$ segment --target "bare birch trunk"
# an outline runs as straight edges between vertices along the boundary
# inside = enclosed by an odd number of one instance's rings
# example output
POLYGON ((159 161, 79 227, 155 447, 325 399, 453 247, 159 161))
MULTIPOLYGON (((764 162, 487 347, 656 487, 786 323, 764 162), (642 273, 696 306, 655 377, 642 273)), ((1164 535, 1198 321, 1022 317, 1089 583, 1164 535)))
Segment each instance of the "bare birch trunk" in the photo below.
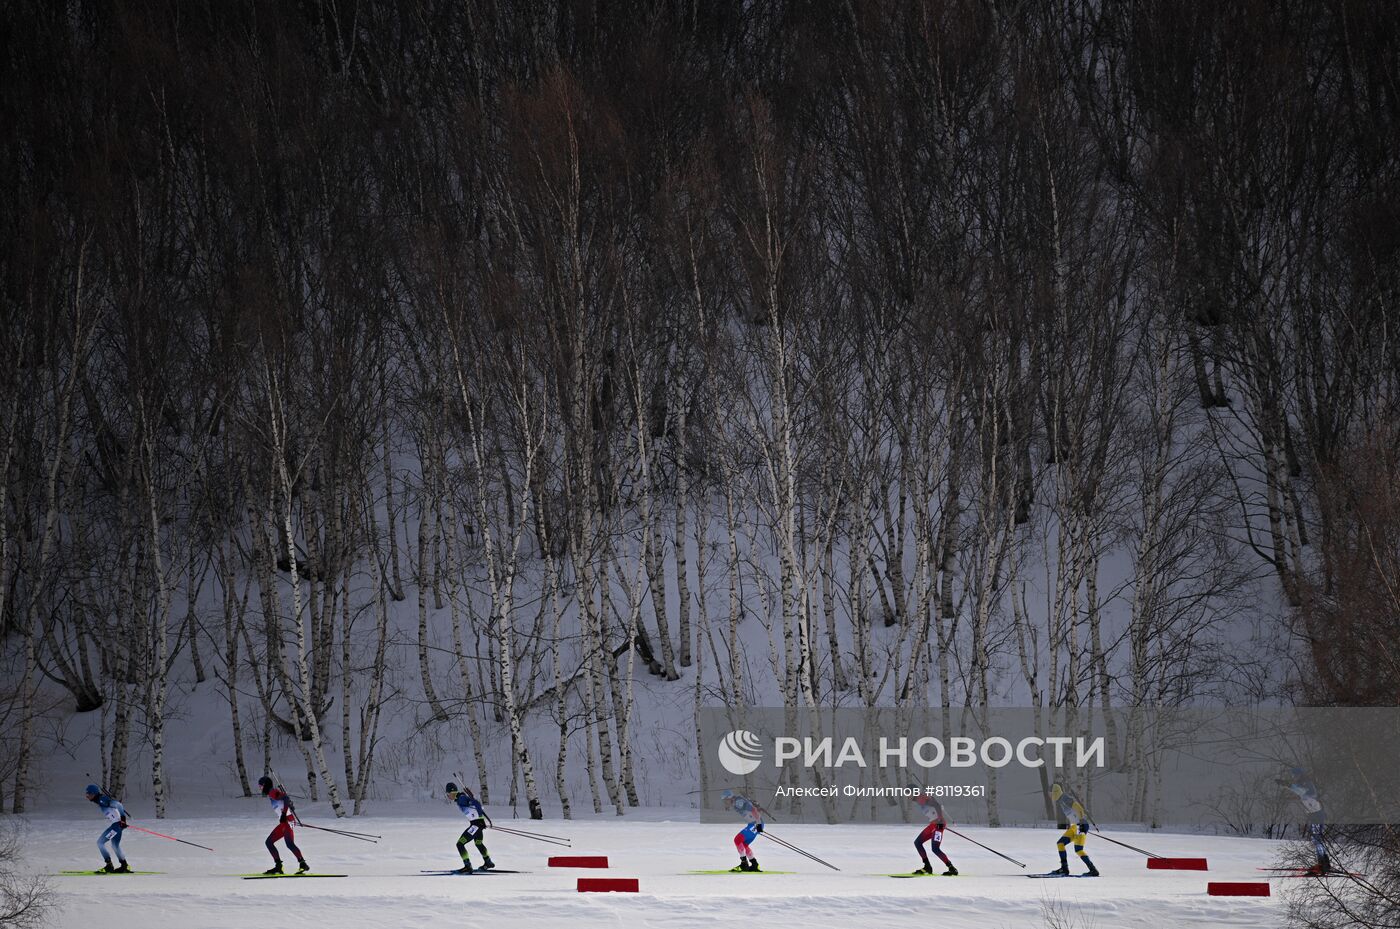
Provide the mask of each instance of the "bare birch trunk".
POLYGON ((425 497, 420 507, 417 540, 417 560, 415 574, 416 597, 418 616, 417 647, 420 677, 432 719, 442 722, 449 720, 447 714, 441 703, 434 685, 428 650, 428 590, 431 570, 427 524, 430 517, 431 505, 425 497))
POLYGON ((559 565, 552 552, 549 540, 545 538, 545 583, 544 594, 548 599, 553 621, 550 650, 553 678, 554 711, 558 726, 559 742, 558 758, 555 770, 555 787, 561 803, 563 819, 572 819, 572 810, 566 776, 568 757, 569 720, 567 692, 564 683, 562 645, 563 608, 559 565))
MULTIPOLYGON (((642 562, 648 575, 651 600, 661 647, 663 677, 670 682, 680 677, 675 668, 675 658, 669 630, 665 600, 663 551, 659 521, 654 514, 655 488, 652 467, 652 452, 647 440, 649 421, 645 412, 647 399, 641 395, 640 376, 635 399, 638 410, 636 434, 637 438, 637 454, 640 465, 642 490, 640 503, 643 539, 642 550, 642 562)), ((628 641, 636 640, 633 634, 628 641)))
POLYGON ((198 642, 200 627, 197 610, 197 599, 202 583, 196 580, 194 568, 194 560, 191 556, 187 582, 186 617, 187 625, 186 634, 190 645, 192 666, 195 673, 196 684, 206 681, 206 672, 199 648, 198 642))
POLYGON ((389 551, 391 571, 390 578, 390 595, 394 601, 399 602, 404 599, 397 534, 397 519, 394 492, 393 452, 388 420, 387 410, 381 418, 386 517, 386 526, 388 533, 387 543, 389 551))
POLYGON ((378 728, 383 702, 383 690, 386 668, 386 652, 389 634, 388 625, 388 584, 383 576, 377 558, 371 557, 370 564, 375 596, 377 628, 375 655, 368 698, 360 716, 359 749, 359 770, 357 780, 353 786, 354 811, 357 816, 361 812, 372 776, 375 751, 378 744, 378 728))
POLYGON ((688 470, 684 451, 686 416, 682 411, 677 420, 678 451, 676 465, 675 538, 673 547, 677 581, 678 605, 679 662, 682 667, 690 667, 692 660, 691 606, 688 574, 687 539, 688 535, 687 524, 688 509, 690 505, 689 496, 688 470))
POLYGON ((146 490, 151 570, 156 592, 156 612, 154 617, 155 651, 152 661, 152 677, 148 682, 148 725, 152 747, 152 782, 156 819, 165 819, 166 808, 164 758, 164 715, 167 692, 168 666, 168 622, 172 599, 161 553, 160 522, 157 504, 154 451, 147 427, 143 421, 143 440, 146 444, 146 490))
POLYGON ((358 802, 357 780, 354 769, 355 757, 352 751, 352 740, 351 735, 352 723, 350 706, 351 702, 351 676, 353 656, 351 648, 352 630, 350 603, 351 572, 347 566, 343 576, 343 594, 341 598, 341 638, 340 661, 341 746, 346 788, 351 800, 358 802))
MULTIPOLYGON (((322 734, 315 707, 304 704, 314 693, 309 662, 306 628, 303 612, 301 580, 296 554, 293 511, 294 483, 285 458, 288 452, 285 415, 279 407, 280 401, 276 378, 268 370, 269 388, 270 423, 276 476, 282 503, 280 515, 290 573, 291 616, 296 628, 296 663, 303 699, 304 713, 293 713, 293 719, 303 716, 310 735, 310 752, 315 758, 315 768, 326 786, 330 803, 337 818, 345 817, 346 812, 341 801, 339 787, 327 764, 322 734)), ((315 780, 309 776, 309 782, 314 798, 315 780)), ((288 691, 289 700, 296 702, 295 693, 288 691)), ((308 758, 308 774, 313 774, 308 758)))
POLYGON ((730 680, 728 689, 729 705, 736 707, 746 706, 744 687, 743 651, 739 641, 739 625, 743 608, 740 587, 740 563, 732 488, 726 485, 725 492, 725 510, 729 560, 728 569, 729 583, 728 644, 730 680))
POLYGON ((446 535, 449 562, 448 581, 448 604, 450 612, 454 648, 462 690, 462 698, 483 805, 489 802, 489 773, 484 758, 476 692, 472 682, 471 669, 477 658, 466 654, 462 632, 460 598, 471 594, 462 590, 461 577, 466 568, 458 532, 460 516, 450 497, 446 502, 450 527, 446 535))
POLYGON ((243 797, 251 797, 251 787, 246 765, 239 702, 239 656, 238 631, 244 620, 251 578, 246 582, 245 591, 240 601, 234 586, 235 580, 228 551, 230 544, 227 539, 219 545, 220 569, 224 591, 225 659, 229 705, 236 766, 243 797))
MULTIPOLYGON (((86 240, 79 251, 73 302, 74 319, 71 366, 61 392, 56 416, 52 457, 45 483, 45 515, 38 562, 35 571, 36 587, 43 582, 53 557, 57 536, 62 466, 67 457, 67 448, 72 421, 72 400, 81 370, 85 366, 88 333, 83 324, 82 308, 86 251, 86 240)), ((26 811, 29 772, 32 762, 34 738, 37 657, 40 598, 31 594, 27 607, 24 634, 23 665, 19 684, 21 699, 21 725, 17 757, 15 786, 11 794, 11 811, 17 815, 26 811)))

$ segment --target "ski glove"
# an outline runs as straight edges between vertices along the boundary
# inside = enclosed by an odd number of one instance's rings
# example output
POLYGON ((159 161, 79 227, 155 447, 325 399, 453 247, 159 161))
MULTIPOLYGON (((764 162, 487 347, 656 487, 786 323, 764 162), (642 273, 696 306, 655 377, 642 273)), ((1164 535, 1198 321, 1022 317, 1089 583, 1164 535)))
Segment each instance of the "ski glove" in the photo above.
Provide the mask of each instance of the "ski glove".
POLYGON ((756 824, 756 832, 760 833, 764 833, 764 823, 760 822, 756 824))

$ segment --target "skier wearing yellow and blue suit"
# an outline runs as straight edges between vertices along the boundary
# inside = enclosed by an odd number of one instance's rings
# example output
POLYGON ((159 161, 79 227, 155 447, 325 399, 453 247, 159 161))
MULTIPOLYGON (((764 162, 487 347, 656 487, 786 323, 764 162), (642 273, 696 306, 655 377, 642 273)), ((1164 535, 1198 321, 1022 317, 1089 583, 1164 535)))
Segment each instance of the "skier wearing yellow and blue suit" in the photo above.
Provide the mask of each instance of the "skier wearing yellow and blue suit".
POLYGON ((1057 842, 1060 866, 1057 870, 1050 873, 1069 877, 1068 861, 1066 847, 1072 842, 1076 852, 1088 870, 1083 876, 1092 877, 1099 877, 1099 872, 1086 853, 1085 846, 1090 826, 1089 816, 1083 805, 1073 793, 1057 782, 1051 789, 1051 798, 1059 814, 1060 821, 1067 826, 1057 842))

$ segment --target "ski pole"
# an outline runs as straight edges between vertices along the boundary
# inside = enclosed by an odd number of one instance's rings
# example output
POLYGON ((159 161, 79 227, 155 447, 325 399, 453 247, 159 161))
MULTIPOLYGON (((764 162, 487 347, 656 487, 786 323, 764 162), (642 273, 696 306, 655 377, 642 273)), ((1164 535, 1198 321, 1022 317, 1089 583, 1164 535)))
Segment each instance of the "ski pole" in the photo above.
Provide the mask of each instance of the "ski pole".
POLYGON ((211 848, 171 836, 163 834, 128 823, 126 828, 133 829, 148 834, 165 839, 182 843, 210 851, 215 851, 211 848))
POLYGON ((818 857, 782 839, 769 836, 775 841, 782 846, 814 861, 834 870, 839 871, 840 869, 818 857))
POLYGON ((575 839, 568 838, 567 835, 550 835, 549 832, 531 832, 523 830, 519 830, 512 825, 509 827, 501 827, 501 825, 493 825, 493 830, 498 830, 498 828, 505 828, 520 835, 532 835, 536 838, 551 838, 556 839, 561 842, 573 842, 575 839))
MULTIPOLYGON (((333 831, 352 836, 364 838, 379 839, 383 839, 382 835, 364 833, 336 828, 331 828, 327 831, 333 831)), ((297 822, 302 825, 309 825, 298 819, 297 822)), ((327 828, 321 827, 309 826, 312 828, 327 828)))
POLYGON ((298 821, 297 824, 314 830, 327 832, 345 837, 369 842, 373 844, 377 844, 377 839, 364 835, 331 828, 312 825, 307 825, 298 821))
POLYGON ((840 869, 818 857, 784 840, 765 831, 759 834, 765 836, 780 845, 806 857, 835 871, 840 871, 840 869))
POLYGON ((962 838, 983 849, 993 853, 1006 860, 1023 868, 1027 867, 1027 865, 1007 855, 981 843, 959 832, 948 827, 945 827, 947 831, 962 838))
POLYGON ((513 827, 503 827, 492 825, 491 828, 504 829, 518 834, 557 840, 567 842, 571 842, 570 838, 556 836, 549 834, 520 830, 513 827))
POLYGON ((507 828, 499 827, 492 827, 497 831, 501 832, 505 834, 528 838, 548 844, 569 848, 573 848, 568 840, 561 841, 529 833, 521 832, 507 828))
POLYGON ((1162 858, 1162 856, 1111 838, 1105 835, 1101 832, 1096 831, 1092 834, 1112 843, 1129 849, 1144 855, 1150 858, 1162 858))
POLYGON ((368 842, 372 844, 377 844, 377 840, 363 836, 334 829, 306 824, 298 821, 298 825, 318 831, 323 831, 345 837, 368 842))

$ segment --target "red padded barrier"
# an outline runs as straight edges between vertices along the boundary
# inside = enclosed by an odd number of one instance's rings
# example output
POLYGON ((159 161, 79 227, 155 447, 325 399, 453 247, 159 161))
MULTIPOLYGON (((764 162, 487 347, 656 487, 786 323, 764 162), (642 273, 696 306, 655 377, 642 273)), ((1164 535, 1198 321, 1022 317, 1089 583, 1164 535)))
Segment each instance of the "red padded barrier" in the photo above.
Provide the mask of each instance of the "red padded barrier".
POLYGON ((1151 870, 1188 870, 1203 871, 1208 870, 1207 858, 1175 858, 1155 857, 1147 859, 1147 868, 1151 870))
POLYGON ((609 865, 607 856, 550 856, 548 860, 548 867, 587 868, 607 868, 609 865))
POLYGON ((577 883, 577 892, 628 892, 635 893, 639 892, 639 880, 635 878, 578 878, 577 883))
POLYGON ((1266 897, 1270 896, 1270 889, 1269 884, 1261 882, 1213 882, 1208 882, 1208 894, 1214 896, 1245 896, 1266 897))

